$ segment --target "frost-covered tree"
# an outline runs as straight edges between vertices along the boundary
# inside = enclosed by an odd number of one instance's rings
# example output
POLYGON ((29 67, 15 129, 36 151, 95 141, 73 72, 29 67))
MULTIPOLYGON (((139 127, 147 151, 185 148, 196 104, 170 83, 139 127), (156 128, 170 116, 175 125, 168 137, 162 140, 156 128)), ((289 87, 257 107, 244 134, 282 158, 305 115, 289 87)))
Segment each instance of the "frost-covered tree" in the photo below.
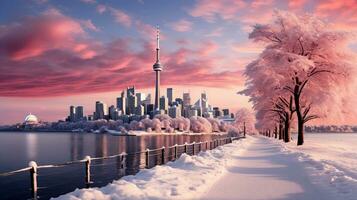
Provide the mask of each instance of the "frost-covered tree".
POLYGON ((240 108, 236 113, 235 118, 234 125, 239 131, 240 132, 244 132, 244 128, 246 132, 246 133, 251 134, 255 133, 255 118, 254 113, 250 110, 246 108, 240 108))
MULTIPOLYGON (((342 103, 347 101, 352 91, 353 82, 355 58, 350 52, 348 45, 352 35, 348 33, 335 31, 327 24, 313 15, 306 14, 299 16, 289 12, 277 11, 275 14, 275 20, 273 23, 264 25, 256 25, 248 37, 254 41, 265 43, 266 47, 256 60, 249 64, 246 69, 246 74, 248 78, 247 87, 259 92, 262 84, 255 84, 258 77, 250 71, 261 68, 264 73, 257 74, 262 77, 262 74, 276 80, 270 91, 276 90, 278 95, 275 99, 281 96, 288 97, 287 100, 293 99, 294 105, 293 109, 296 114, 298 133, 298 145, 302 145, 304 141, 303 135, 304 131, 304 124, 309 121, 321 117, 336 117, 328 114, 331 113, 342 113, 346 108, 342 103)), ((265 109, 274 109, 274 105, 271 105, 265 109)), ((250 95, 248 91, 246 94, 250 95)))

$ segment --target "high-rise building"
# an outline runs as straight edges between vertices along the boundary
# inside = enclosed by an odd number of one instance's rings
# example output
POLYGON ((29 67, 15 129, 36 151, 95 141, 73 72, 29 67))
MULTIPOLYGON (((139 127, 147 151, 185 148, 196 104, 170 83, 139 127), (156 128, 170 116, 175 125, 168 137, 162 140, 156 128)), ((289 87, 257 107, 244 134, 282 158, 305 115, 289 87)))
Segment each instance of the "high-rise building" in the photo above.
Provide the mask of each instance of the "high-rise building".
POLYGON ((174 101, 174 93, 173 88, 167 88, 167 92, 168 104, 169 105, 171 106, 173 101, 174 101))
POLYGON ((204 93, 201 93, 201 104, 202 114, 208 111, 208 102, 207 95, 204 91, 204 93))
POLYGON ((109 108, 109 119, 114 120, 118 120, 119 114, 119 112, 117 108, 113 105, 112 104, 109 108))
POLYGON ((143 93, 136 93, 137 103, 137 105, 141 105, 144 104, 145 100, 145 94, 143 93))
POLYGON ((75 109, 75 117, 76 119, 74 120, 79 121, 84 120, 84 111, 83 106, 77 106, 75 109))
POLYGON ((75 107, 74 106, 70 106, 70 110, 69 121, 73 122, 76 121, 75 116, 75 107))
POLYGON ((171 118, 176 118, 181 116, 181 110, 179 106, 178 108, 175 104, 173 107, 172 105, 169 109, 168 114, 171 118))
POLYGON ((189 112, 189 117, 197 117, 198 115, 198 113, 196 109, 190 109, 189 112))
POLYGON ((190 93, 183 93, 183 105, 184 107, 187 106, 191 105, 191 102, 190 93))
POLYGON ((160 99, 160 110, 165 110, 165 112, 168 108, 168 99, 164 96, 163 95, 160 99))
POLYGON ((156 77, 155 88, 155 110, 159 110, 160 109, 159 106, 160 88, 160 73, 162 70, 162 66, 160 62, 160 58, 159 51, 160 51, 159 44, 159 35, 160 33, 158 28, 157 30, 157 38, 156 57, 156 61, 154 65, 153 64, 153 69, 155 72, 156 77))
POLYGON ((137 106, 137 97, 134 95, 132 95, 128 97, 127 100, 127 110, 126 114, 128 115, 133 114, 135 114, 135 110, 137 106))
POLYGON ((126 93, 127 97, 128 98, 133 95, 135 95, 135 87, 133 86, 131 87, 127 87, 127 95, 126 93))
POLYGON ((154 105, 152 104, 146 104, 144 108, 144 113, 147 115, 152 115, 152 113, 154 110, 154 105))
POLYGON ((214 107, 213 110, 214 117, 218 117, 222 116, 222 112, 220 111, 219 107, 214 107))
POLYGON ((223 115, 224 116, 229 116, 230 115, 229 110, 230 109, 222 109, 223 115))
POLYGON ((177 102, 179 104, 183 104, 183 100, 180 98, 175 98, 175 102, 177 102))
POLYGON ((122 91, 121 96, 117 98, 117 107, 118 111, 121 111, 121 114, 125 114, 126 112, 126 102, 125 91, 122 91))
POLYGON ((100 101, 96 101, 95 117, 93 117, 97 120, 98 119, 105 119, 108 114, 108 109, 106 104, 100 101))
POLYGON ((141 116, 145 115, 144 110, 145 112, 144 106, 140 104, 140 106, 139 104, 136 108, 136 113, 134 114, 141 116))

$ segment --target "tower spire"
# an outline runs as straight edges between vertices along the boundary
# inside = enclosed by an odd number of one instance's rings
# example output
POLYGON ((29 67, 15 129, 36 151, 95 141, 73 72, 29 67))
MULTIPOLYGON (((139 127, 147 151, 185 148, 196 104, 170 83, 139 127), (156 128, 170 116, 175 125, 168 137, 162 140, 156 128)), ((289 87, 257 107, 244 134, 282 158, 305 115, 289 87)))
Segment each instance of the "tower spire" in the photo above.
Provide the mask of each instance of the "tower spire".
POLYGON ((159 53, 160 49, 159 44, 160 37, 160 33, 159 26, 157 26, 156 40, 157 44, 156 51, 156 61, 153 66, 153 71, 154 69, 156 77, 155 86, 155 112, 159 111, 160 109, 159 103, 160 91, 160 73, 162 70, 162 66, 160 62, 160 57, 159 53))
POLYGON ((157 26, 157 39, 156 37, 157 41, 156 54, 156 61, 158 64, 160 60, 159 56, 159 52, 160 48, 159 46, 160 38, 160 33, 159 26, 157 26))

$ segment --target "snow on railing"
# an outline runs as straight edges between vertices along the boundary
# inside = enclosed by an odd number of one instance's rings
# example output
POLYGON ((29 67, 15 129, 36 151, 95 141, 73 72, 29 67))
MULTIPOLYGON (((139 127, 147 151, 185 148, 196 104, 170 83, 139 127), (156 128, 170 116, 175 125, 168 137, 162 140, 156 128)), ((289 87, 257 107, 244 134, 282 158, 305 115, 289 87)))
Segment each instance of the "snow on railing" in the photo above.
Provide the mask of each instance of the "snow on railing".
POLYGON ((146 149, 145 151, 133 152, 129 153, 123 152, 120 154, 108 156, 90 158, 92 157, 86 155, 84 159, 80 160, 71 161, 59 164, 39 165, 34 161, 29 162, 29 167, 9 172, 4 173, 0 173, 0 177, 9 176, 26 171, 30 171, 31 183, 31 192, 32 198, 37 199, 37 181, 38 169, 52 168, 56 168, 63 167, 74 164, 85 163, 85 175, 86 173, 85 182, 88 188, 92 182, 90 178, 91 174, 90 168, 95 165, 91 165, 91 161, 108 159, 115 158, 119 158, 120 163, 119 167, 125 171, 126 167, 126 160, 128 156, 135 156, 138 154, 145 154, 145 165, 142 167, 141 163, 139 163, 139 169, 144 168, 151 168, 157 165, 162 165, 166 163, 166 161, 173 161, 179 158, 183 153, 191 155, 194 155, 202 151, 211 150, 217 147, 225 144, 230 143, 234 140, 240 139, 242 137, 229 137, 225 138, 216 139, 211 141, 199 142, 185 143, 180 145, 176 144, 172 146, 153 149, 146 149), (154 156, 160 162, 154 162, 153 165, 151 161, 154 156), (191 148, 191 151, 188 149, 191 148))

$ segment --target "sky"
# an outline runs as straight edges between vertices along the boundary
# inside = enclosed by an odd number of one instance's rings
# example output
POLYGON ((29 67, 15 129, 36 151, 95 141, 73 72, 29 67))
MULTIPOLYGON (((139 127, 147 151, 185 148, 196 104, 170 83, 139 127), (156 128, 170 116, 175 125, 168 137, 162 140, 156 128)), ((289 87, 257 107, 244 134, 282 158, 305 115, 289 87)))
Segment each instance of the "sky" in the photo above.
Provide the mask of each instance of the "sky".
MULTIPOLYGON (((200 92, 206 91, 211 105, 228 108, 233 112, 242 107, 250 107, 249 99, 236 93, 244 88, 244 80, 243 71, 246 65, 259 55, 263 47, 248 40, 248 35, 254 25, 267 23, 271 20, 276 9, 300 13, 312 13, 341 30, 355 31, 357 27, 357 1, 353 0, 338 1, 322 0, 311 1, 303 0, 222 0, 218 1, 208 0, 187 0, 183 1, 151 0, 110 0, 106 1, 94 0, 2 0, 0 7, 0 124, 21 122, 28 113, 36 114, 43 121, 54 121, 65 118, 68 114, 70 105, 84 105, 85 114, 93 114, 95 101, 100 100, 110 105, 115 104, 115 100, 122 90, 134 84, 138 91, 146 93, 154 93, 154 73, 151 68, 155 60, 155 27, 159 24, 161 35, 161 59, 164 66, 162 73, 162 87, 161 94, 165 94, 165 88, 171 87, 175 88, 177 97, 182 97, 182 92, 191 92, 193 100, 199 97, 200 92)), ((357 51, 357 46, 352 46, 353 50, 357 51)))

